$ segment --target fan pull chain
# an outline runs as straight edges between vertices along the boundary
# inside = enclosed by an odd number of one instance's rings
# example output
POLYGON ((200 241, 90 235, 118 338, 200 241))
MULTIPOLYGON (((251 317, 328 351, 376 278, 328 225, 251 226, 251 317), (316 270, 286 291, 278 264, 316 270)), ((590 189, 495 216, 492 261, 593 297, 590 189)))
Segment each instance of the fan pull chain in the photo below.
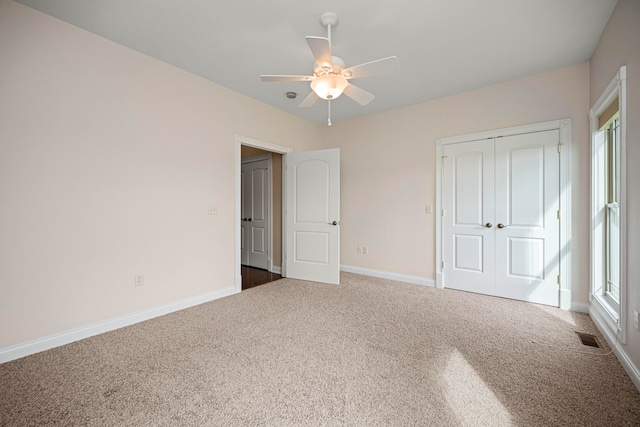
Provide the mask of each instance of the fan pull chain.
POLYGON ((331 126, 331 102, 329 99, 328 104, 328 126, 331 126))

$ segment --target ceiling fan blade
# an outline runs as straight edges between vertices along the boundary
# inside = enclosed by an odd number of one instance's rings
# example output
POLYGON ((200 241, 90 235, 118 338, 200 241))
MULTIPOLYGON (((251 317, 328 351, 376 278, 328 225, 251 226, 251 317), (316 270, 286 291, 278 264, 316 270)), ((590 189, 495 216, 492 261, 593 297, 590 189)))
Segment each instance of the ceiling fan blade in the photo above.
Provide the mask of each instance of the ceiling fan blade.
POLYGON ((333 67, 332 63, 331 44, 327 38, 321 37, 306 36, 306 40, 318 66, 323 67, 327 67, 331 70, 333 67))
POLYGON ((314 77, 312 76, 290 75, 262 75, 260 77, 262 82, 283 82, 304 81, 312 81, 314 77))
POLYGON ((349 79, 390 74, 399 71, 399 66, 398 57, 393 56, 357 65, 346 69, 341 73, 345 78, 349 79))
POLYGON ((301 108, 308 108, 314 105, 319 98, 315 92, 311 91, 309 95, 305 98, 299 106, 301 108))
POLYGON ((366 105, 372 101, 375 97, 374 95, 352 84, 348 84, 346 88, 344 89, 343 93, 361 105, 366 105))

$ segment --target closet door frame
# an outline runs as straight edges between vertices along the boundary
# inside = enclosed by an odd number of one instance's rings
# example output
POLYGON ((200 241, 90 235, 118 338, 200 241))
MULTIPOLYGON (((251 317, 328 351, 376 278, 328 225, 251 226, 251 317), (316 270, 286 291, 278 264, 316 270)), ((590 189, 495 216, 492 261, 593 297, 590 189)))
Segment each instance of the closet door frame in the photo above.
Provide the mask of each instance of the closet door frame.
POLYGON ((470 134, 441 138, 436 139, 436 155, 435 159, 436 173, 436 267, 436 288, 445 288, 442 264, 443 258, 442 213, 443 206, 442 199, 442 172, 444 146, 450 144, 509 136, 549 130, 559 130, 560 136, 560 142, 558 148, 560 152, 560 252, 560 268, 559 305, 561 309, 570 310, 572 306, 571 271, 571 167, 571 119, 567 118, 558 120, 500 129, 470 134))

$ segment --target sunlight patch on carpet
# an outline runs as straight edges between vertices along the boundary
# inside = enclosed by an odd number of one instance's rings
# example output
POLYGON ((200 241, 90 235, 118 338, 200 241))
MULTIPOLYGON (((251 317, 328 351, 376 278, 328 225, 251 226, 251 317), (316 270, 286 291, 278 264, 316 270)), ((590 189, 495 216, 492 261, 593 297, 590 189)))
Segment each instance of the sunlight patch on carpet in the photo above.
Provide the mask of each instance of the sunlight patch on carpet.
POLYGON ((511 415, 491 390, 459 351, 454 348, 443 374, 446 398, 451 411, 462 425, 492 425, 509 426, 513 425, 511 415))
POLYGON ((535 307, 544 312, 555 317, 573 327, 575 327, 576 323, 572 316, 573 316, 573 312, 564 310, 560 310, 560 309, 556 307, 544 306, 540 305, 535 307))

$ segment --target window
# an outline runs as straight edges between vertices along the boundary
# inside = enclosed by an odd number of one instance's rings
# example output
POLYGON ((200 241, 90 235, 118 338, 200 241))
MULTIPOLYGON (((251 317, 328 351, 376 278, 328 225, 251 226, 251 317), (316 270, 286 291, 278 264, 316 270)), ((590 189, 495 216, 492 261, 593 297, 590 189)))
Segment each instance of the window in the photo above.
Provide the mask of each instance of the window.
POLYGON ((604 134, 605 154, 605 169, 604 173, 605 199, 603 208, 605 209, 605 229, 604 250, 605 268, 604 295, 614 310, 619 311, 620 299, 620 207, 619 201, 620 197, 619 190, 620 186, 619 131, 619 115, 617 111, 618 99, 615 101, 616 113, 601 130, 604 134))
POLYGON ((592 144, 591 161, 591 312, 597 322, 601 324, 622 343, 626 343, 626 316, 621 315, 626 309, 626 221, 625 194, 626 190, 625 131, 626 67, 622 67, 593 107, 590 114, 592 144))

